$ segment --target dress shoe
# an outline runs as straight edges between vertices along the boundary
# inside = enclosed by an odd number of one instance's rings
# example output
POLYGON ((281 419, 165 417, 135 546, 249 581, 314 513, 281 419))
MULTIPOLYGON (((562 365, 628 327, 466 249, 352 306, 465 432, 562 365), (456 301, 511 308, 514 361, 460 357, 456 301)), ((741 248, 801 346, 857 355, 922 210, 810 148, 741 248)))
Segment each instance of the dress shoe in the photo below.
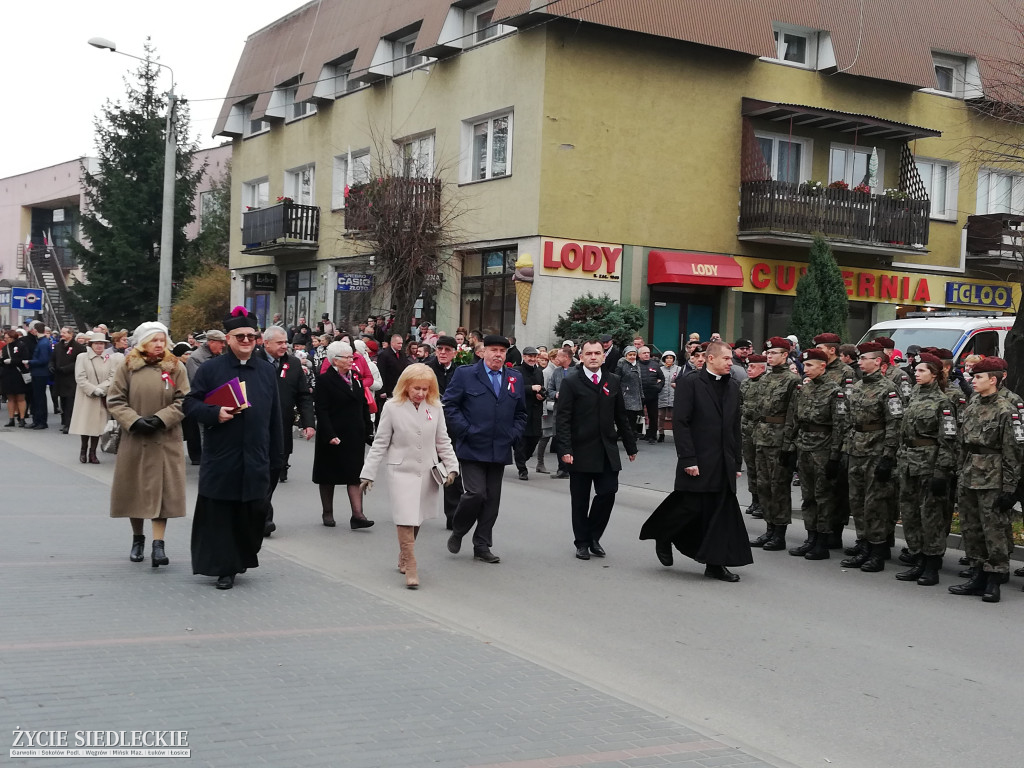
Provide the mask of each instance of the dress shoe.
POLYGON ((130 553, 130 562, 142 562, 144 559, 144 555, 145 535, 133 535, 133 542, 130 553))
POLYGON ((266 521, 264 528, 264 537, 270 537, 272 533, 276 530, 276 524, 272 521, 266 521))
POLYGON ((216 588, 220 590, 225 590, 232 589, 234 581, 234 575, 225 575, 220 577, 219 577, 216 583, 216 588))
POLYGON ((590 560, 590 555, 588 547, 585 545, 581 545, 576 547, 576 551, 575 558, 582 560, 590 560))
POLYGON ((651 436, 646 437, 646 442, 653 445, 657 442, 657 437, 653 435, 649 435, 651 436))
POLYGON ((60 430, 61 435, 62 434, 68 434, 70 428, 66 426, 62 426, 60 430))
POLYGON ((288 483, 288 473, 289 465, 286 465, 280 470, 278 483, 288 483))
POLYGON ((496 564, 500 562, 500 558, 488 549, 474 550, 474 559, 483 562, 491 564, 496 564))
POLYGON ((48 428, 48 424, 33 424, 31 428, 31 429, 36 430, 44 430, 48 428))
POLYGON ((785 536, 788 525, 774 525, 771 538, 763 545, 762 549, 766 551, 781 551, 786 549, 786 543, 785 536))
POLYGON ((559 470, 555 474, 551 475, 552 478, 557 479, 569 479, 569 473, 565 471, 559 470))
POLYGON ((461 549, 462 536, 459 535, 453 532, 447 542, 447 548, 450 553, 454 554, 458 554, 461 549))
POLYGON ((80 453, 80 458, 79 456, 80 463, 87 463, 88 459, 87 458, 87 452, 84 448, 80 453))
POLYGON ((665 439, 665 435, 663 432, 658 434, 657 442, 659 443, 663 443, 665 439))
POLYGON ((549 470, 547 470, 544 464, 540 463, 536 466, 535 471, 540 474, 550 474, 549 470))
POLYGON ((152 567, 156 568, 161 565, 169 565, 169 559, 165 553, 164 541, 154 539, 152 543, 151 560, 152 567))
POLYGON ((523 469, 518 472, 518 477, 520 480, 529 481, 529 475, 528 470, 523 469))
POLYGON ((322 522, 325 527, 336 527, 336 522, 333 515, 333 511, 331 512, 322 512, 322 522))
POLYGON ((353 530, 368 528, 374 526, 374 521, 363 517, 356 517, 354 516, 350 518, 350 528, 353 530))
POLYGON ((673 555, 671 542, 663 541, 656 541, 655 546, 655 552, 661 564, 667 567, 673 565, 673 555))
POLYGON ((971 569, 971 574, 969 580, 964 583, 948 587, 948 591, 952 594, 957 595, 979 596, 984 594, 987 586, 987 576, 980 565, 971 569))
POLYGON ((740 576, 729 571, 725 566, 715 565, 707 565, 704 574, 707 577, 713 578, 721 581, 733 583, 740 581, 740 576))
POLYGON ((606 557, 606 552, 603 548, 598 541, 592 541, 589 548, 592 554, 597 557, 606 557))

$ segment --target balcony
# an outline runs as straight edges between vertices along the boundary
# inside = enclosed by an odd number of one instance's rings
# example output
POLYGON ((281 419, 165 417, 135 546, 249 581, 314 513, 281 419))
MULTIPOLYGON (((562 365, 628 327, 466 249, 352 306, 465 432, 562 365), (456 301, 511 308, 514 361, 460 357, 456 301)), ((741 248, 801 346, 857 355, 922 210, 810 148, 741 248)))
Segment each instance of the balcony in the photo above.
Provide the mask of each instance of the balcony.
POLYGON ((1019 270, 1024 258, 1024 216, 1005 213, 973 215, 967 217, 966 234, 966 258, 968 263, 974 267, 1014 270, 1019 270))
POLYGON ((35 255, 42 255, 46 258, 54 258, 57 265, 66 272, 77 269, 78 265, 70 247, 62 246, 51 246, 40 244, 34 244, 30 245, 22 243, 16 244, 17 268, 19 272, 26 272, 30 254, 35 255))
POLYGON ((345 226, 347 231, 363 233, 385 229, 415 230, 425 234, 436 229, 440 223, 441 201, 441 180, 431 178, 411 178, 389 177, 350 187, 346 193, 345 226))
POLYGON ((318 206, 302 205, 286 200, 272 206, 250 210, 243 213, 242 230, 243 253, 252 254, 283 255, 317 250, 319 246, 320 210, 318 206))
POLYGON ((834 250, 884 255, 927 252, 924 247, 928 242, 930 203, 926 200, 900 199, 883 195, 867 194, 846 189, 811 187, 805 184, 767 180, 742 182, 741 187, 739 240, 789 245, 809 241, 814 233, 823 233, 834 250))

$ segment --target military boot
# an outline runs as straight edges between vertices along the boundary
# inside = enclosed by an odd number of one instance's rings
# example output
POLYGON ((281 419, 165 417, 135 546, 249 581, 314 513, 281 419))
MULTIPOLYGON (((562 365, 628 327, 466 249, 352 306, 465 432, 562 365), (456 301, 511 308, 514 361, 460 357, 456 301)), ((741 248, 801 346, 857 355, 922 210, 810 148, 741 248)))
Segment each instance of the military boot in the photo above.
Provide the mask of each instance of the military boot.
POLYGON ((766 551, 780 551, 786 548, 785 536, 788 525, 774 525, 771 539, 764 544, 762 548, 766 551))
POLYGON ((843 551, 845 555, 852 556, 859 555, 867 550, 868 546, 867 541, 862 539, 857 539, 852 547, 846 547, 843 551))
POLYGON ((830 534, 818 532, 812 548, 803 557, 808 560, 819 560, 830 559, 830 555, 829 538, 830 534))
MULTIPOLYGON (((900 572, 895 575, 896 579, 902 581, 916 581, 922 574, 924 570, 924 556, 920 554, 911 555, 912 566, 910 569, 900 572)), ((899 560, 903 561, 902 554, 899 560)))
MULTIPOLYGON (((871 545, 864 541, 858 551, 855 548, 855 554, 841 561, 840 566, 846 568, 860 568, 863 564, 867 562, 870 557, 871 551, 871 545)), ((848 549, 845 551, 851 551, 848 549)))
POLYGON ((831 550, 834 549, 842 549, 843 547, 842 528, 838 531, 829 532, 827 540, 827 548, 831 550))
POLYGON ((761 548, 774 537, 773 536, 775 526, 771 523, 766 523, 766 532, 756 538, 749 541, 751 547, 761 548))
POLYGON ((979 596, 984 594, 987 583, 987 578, 981 566, 979 565, 972 568, 972 574, 969 580, 962 584, 955 585, 948 587, 948 591, 952 594, 957 595, 968 595, 979 596))
POLYGON ((1008 579, 1008 574, 994 573, 986 573, 987 577, 987 581, 982 598, 983 602, 995 603, 1000 601, 1000 585, 1008 579))
POLYGON ((859 568, 864 572, 879 572, 884 570, 885 566, 885 562, 890 556, 890 550, 888 544, 870 544, 870 556, 859 568))
POLYGON ((898 558, 898 562, 910 566, 917 564, 917 556, 910 552, 909 548, 903 547, 898 558))
POLYGON ((816 531, 807 531, 807 537, 801 545, 788 550, 789 555, 802 557, 812 550, 815 546, 819 535, 816 531))
POLYGON ((932 586, 938 584, 939 580, 939 572, 942 566, 942 555, 936 555, 932 556, 924 555, 923 571, 916 583, 922 586, 932 586))

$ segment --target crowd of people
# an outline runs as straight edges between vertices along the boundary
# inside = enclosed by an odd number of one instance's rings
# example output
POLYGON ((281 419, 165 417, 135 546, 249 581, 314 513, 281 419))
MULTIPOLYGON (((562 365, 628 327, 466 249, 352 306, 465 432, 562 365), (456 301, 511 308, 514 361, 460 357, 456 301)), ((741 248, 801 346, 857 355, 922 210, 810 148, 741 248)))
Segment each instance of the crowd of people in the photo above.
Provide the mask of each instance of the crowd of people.
POLYGON ((706 575, 729 583, 740 579, 728 568, 750 564, 752 547, 817 561, 831 558, 852 515, 856 540, 841 565, 870 573, 885 570, 900 520, 908 545, 897 558, 909 567, 895 578, 925 586, 937 584, 955 512, 965 541, 965 581, 948 591, 998 602, 1013 548, 1012 511, 1018 500, 1024 440, 1024 401, 1005 387, 1006 365, 1000 358, 969 358, 957 369, 951 350, 911 347, 904 356, 887 337, 852 346, 833 334, 820 334, 805 351, 794 336, 770 338, 758 354, 752 340, 690 337, 681 352, 654 350, 639 335, 620 348, 611 336, 519 348, 515 338, 459 328, 452 335, 423 322, 409 334, 397 333, 393 317, 371 317, 347 333, 324 315, 314 329, 304 319, 287 329, 278 317, 262 331, 258 319, 239 306, 222 324, 175 345, 161 323, 142 323, 131 335, 99 325, 86 334, 64 327, 55 335, 39 321, 5 332, 0 355, 0 390, 8 406, 8 427, 48 429, 48 400, 61 418, 61 432, 80 436, 80 462, 97 464, 99 438, 116 431, 116 461, 110 515, 130 518, 133 536, 130 560, 144 561, 144 520, 151 519, 153 568, 170 562, 164 545, 167 518, 184 516, 185 457, 201 471, 191 541, 193 573, 217 577, 217 588, 230 589, 236 575, 257 566, 262 540, 276 532, 272 496, 287 481, 294 436, 315 441, 311 479, 319 488, 322 525, 335 528, 335 487, 345 485, 352 531, 374 527, 364 511, 364 497, 381 475, 387 478, 399 548, 398 567, 410 588, 419 587, 414 545, 422 523, 444 512, 453 555, 470 533, 476 561, 497 564, 493 543, 505 467, 514 463, 521 481, 542 475, 568 482, 576 558, 606 557, 601 538, 612 512, 621 468, 619 442, 632 462, 639 442, 673 442, 678 457, 675 490, 644 525, 640 538, 654 540, 657 559, 671 566, 674 549, 706 565, 706 575), (744 465, 752 500, 746 513, 765 522, 765 532, 748 542, 734 490, 744 465), (788 548, 794 476, 801 487, 804 540, 788 548), (233 381, 241 382, 244 402, 225 404, 214 396, 233 381))

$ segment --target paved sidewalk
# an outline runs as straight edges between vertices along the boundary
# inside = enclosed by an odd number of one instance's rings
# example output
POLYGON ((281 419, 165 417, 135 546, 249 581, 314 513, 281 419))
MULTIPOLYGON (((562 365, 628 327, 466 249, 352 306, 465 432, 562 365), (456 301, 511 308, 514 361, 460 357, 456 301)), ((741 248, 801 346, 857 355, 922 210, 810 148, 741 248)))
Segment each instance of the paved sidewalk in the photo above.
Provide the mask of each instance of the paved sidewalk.
MULTIPOLYGON (((79 467, 64 456, 77 454, 70 438, 46 434, 9 434, 0 428, 0 464, 5 468, 0 511, 0 574, 3 580, 0 631, 0 729, 11 739, 14 730, 187 730, 191 766, 501 766, 505 768, 548 768, 580 766, 780 766, 785 764, 709 737, 691 727, 594 688, 265 550, 258 570, 239 576, 233 591, 216 591, 210 578, 192 576, 188 558, 189 520, 171 520, 168 535, 169 568, 129 563, 130 530, 127 522, 107 517, 111 456, 102 467, 79 467), (59 450, 54 461, 42 457, 59 450)), ((68 765, 67 759, 7 759, 14 765, 68 765)), ((90 764, 168 765, 164 760, 109 759, 90 764)), ((196 476, 189 468, 190 506, 196 476)))

